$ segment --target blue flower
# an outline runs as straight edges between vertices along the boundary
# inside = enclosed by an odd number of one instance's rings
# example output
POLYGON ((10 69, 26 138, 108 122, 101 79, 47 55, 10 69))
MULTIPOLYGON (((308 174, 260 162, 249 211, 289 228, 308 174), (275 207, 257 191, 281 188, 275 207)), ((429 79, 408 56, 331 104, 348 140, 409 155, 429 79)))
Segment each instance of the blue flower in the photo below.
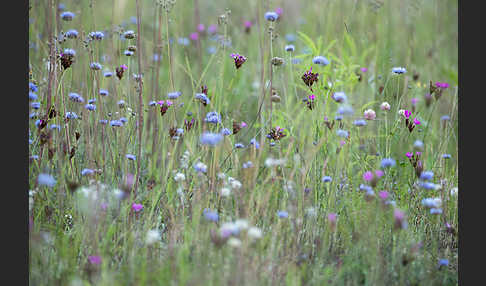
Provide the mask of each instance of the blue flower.
POLYGON ((32 108, 35 109, 39 109, 40 107, 40 102, 32 102, 31 105, 32 108))
POLYGON ((90 68, 93 70, 100 70, 102 69, 102 65, 101 64, 97 62, 94 62, 90 64, 90 68))
POLYGON ((126 158, 130 160, 135 161, 136 160, 136 156, 131 154, 126 154, 126 158))
POLYGON ((67 48, 65 50, 64 48, 63 54, 74 57, 76 54, 75 50, 67 48))
POLYGON ((189 39, 185 37, 183 38, 179 38, 178 41, 179 44, 184 46, 188 46, 190 43, 189 39))
POLYGON ((332 96, 332 97, 336 102, 341 103, 346 101, 347 99, 346 94, 343 92, 335 92, 332 96))
POLYGON ((111 120, 110 122, 110 126, 115 127, 119 127, 123 126, 123 122, 122 122, 119 120, 111 120))
POLYGON ((239 149, 240 148, 244 148, 245 147, 244 144, 240 143, 236 143, 235 146, 235 148, 239 149))
POLYGON ((341 115, 336 115, 335 118, 336 121, 340 121, 343 120, 343 116, 341 115))
POLYGON ((71 112, 70 111, 66 112, 66 115, 65 115, 67 119, 77 119, 78 117, 78 116, 75 112, 71 112))
POLYGON ((354 112, 353 108, 350 106, 344 105, 346 106, 340 106, 337 111, 338 114, 346 116, 348 115, 352 115, 354 112))
POLYGON ((96 102, 96 101, 95 97, 94 99, 90 99, 88 100, 88 104, 92 104, 96 102))
POLYGON ((215 133, 205 132, 200 137, 200 143, 204 145, 216 146, 217 145, 223 140, 223 135, 219 133, 215 133))
POLYGON ((425 171, 421 173, 420 178, 420 179, 425 181, 429 181, 433 179, 434 173, 431 171, 425 171))
POLYGON ((414 143, 413 147, 418 150, 423 150, 424 146, 424 143, 420 140, 416 140, 414 143))
POLYGON ((355 120, 353 124, 356 126, 360 127, 363 126, 367 125, 367 122, 365 120, 361 119, 357 120, 355 120))
POLYGON ((62 20, 67 21, 72 21, 72 20, 75 16, 76 15, 72 12, 67 11, 62 13, 61 12, 60 16, 62 20))
POLYGON ((135 53, 129 50, 125 50, 124 53, 125 56, 131 56, 135 53))
POLYGON ((101 96, 107 96, 109 93, 107 90, 101 89, 100 88, 99 93, 101 96))
POLYGON ((327 182, 331 182, 332 180, 333 179, 329 176, 325 176, 322 178, 322 182, 327 183, 327 182))
POLYGON ((424 182, 420 182, 419 185, 419 186, 427 190, 435 190, 437 187, 437 185, 431 182, 427 182, 428 181, 424 182))
POLYGON ((37 85, 32 82, 29 82, 29 90, 33 92, 37 92, 38 90, 38 89, 37 85))
POLYGON ((451 155, 449 154, 443 154, 442 157, 444 159, 450 159, 451 157, 451 155))
POLYGON ((286 45, 285 47, 285 51, 290 52, 294 52, 295 48, 295 46, 291 44, 292 45, 286 45))
POLYGON ((74 29, 70 29, 72 30, 68 30, 65 34, 66 37, 72 39, 73 39, 77 38, 78 34, 78 31, 74 29))
POLYGON ((205 122, 216 124, 220 123, 221 122, 221 118, 219 114, 217 112, 211 111, 213 112, 208 112, 206 115, 205 122))
POLYGON ((59 132, 61 130, 61 126, 60 125, 52 124, 50 126, 51 131, 52 130, 57 129, 59 132))
POLYGON ((264 16, 264 18, 268 21, 269 21, 273 22, 277 20, 279 16, 278 15, 276 12, 266 12, 264 16))
POLYGON ((40 175, 39 173, 38 179, 37 181, 39 185, 44 185, 50 187, 52 187, 56 185, 56 181, 54 177, 52 175, 41 173, 40 175))
POLYGON ((449 260, 447 259, 440 259, 439 262, 439 267, 444 266, 448 266, 449 264, 449 260))
POLYGON ((396 161, 394 159, 390 158, 386 158, 382 159, 381 163, 381 167, 384 168, 394 167, 396 165, 396 161))
POLYGON ((80 103, 84 102, 83 96, 82 98, 79 94, 75 93, 69 93, 69 98, 71 101, 80 103))
POLYGON ((81 173, 82 176, 90 175, 94 174, 94 170, 92 169, 86 168, 82 170, 81 173))
POLYGON ((277 214, 279 218, 288 218, 288 212, 286 211, 278 211, 277 214))
POLYGON ((171 99, 176 99, 182 95, 183 94, 179 91, 174 91, 176 92, 171 92, 167 94, 168 98, 171 99))
POLYGON ((123 108, 125 105, 126 104, 124 100, 119 100, 117 103, 117 105, 121 108, 123 108))
POLYGON ((200 162, 196 163, 193 167, 196 171, 202 173, 206 173, 207 171, 207 167, 204 163, 200 162))
POLYGON ((128 121, 127 118, 123 117, 121 117, 120 120, 122 123, 126 123, 128 121))
POLYGON ((217 212, 211 210, 207 208, 203 210, 203 214, 206 220, 214 222, 217 222, 219 220, 219 216, 217 212))
POLYGON ((37 94, 33 93, 34 92, 29 91, 29 100, 37 100, 38 97, 37 94))
POLYGON ((95 111, 96 109, 96 105, 92 104, 87 104, 86 103, 85 108, 90 111, 95 111))
POLYGON ((312 62, 315 64, 317 64, 325 66, 329 64, 331 62, 328 59, 322 56, 317 56, 313 58, 312 62))
POLYGON ((286 34, 285 37, 286 41, 291 42, 295 42, 296 40, 296 36, 294 34, 288 33, 290 34, 286 34))
POLYGON ((104 37, 104 33, 100 31, 93 31, 95 32, 90 32, 88 35, 91 39, 96 40, 102 40, 104 37))
POLYGON ((430 210, 430 214, 442 214, 442 209, 438 208, 431 208, 430 210))
POLYGON ((227 128, 223 128, 221 132, 222 135, 227 136, 232 134, 231 130, 227 128))
POLYGON ((349 132, 345 130, 340 129, 336 131, 336 133, 339 137, 348 138, 349 136, 349 132))
POLYGON ((251 161, 247 161, 249 162, 243 163, 242 167, 244 168, 242 169, 245 169, 253 167, 253 163, 251 161))
POLYGON ((195 98, 199 100, 205 105, 211 104, 210 103, 210 99, 205 95, 207 94, 201 93, 196 93, 195 98))
POLYGON ((258 141, 254 138, 253 137, 250 141, 250 145, 254 145, 256 149, 259 149, 260 147, 260 145, 258 141))
POLYGON ((103 120, 99 120, 99 123, 103 125, 104 125, 108 124, 108 120, 107 120, 101 119, 103 120))
POLYGON ((396 74, 402 74, 406 73, 406 69, 403 67, 394 67, 393 69, 392 67, 392 72, 396 74))
POLYGON ((112 77, 113 76, 113 72, 109 71, 108 71, 104 73, 104 77, 112 77))
POLYGON ((374 189, 370 186, 362 184, 360 184, 359 188, 361 191, 372 192, 373 190, 374 189))
POLYGON ((442 121, 449 121, 450 120, 450 116, 446 115, 444 115, 439 119, 442 121))
POLYGON ((157 102, 155 101, 150 101, 149 104, 149 106, 156 106, 157 104, 157 102))

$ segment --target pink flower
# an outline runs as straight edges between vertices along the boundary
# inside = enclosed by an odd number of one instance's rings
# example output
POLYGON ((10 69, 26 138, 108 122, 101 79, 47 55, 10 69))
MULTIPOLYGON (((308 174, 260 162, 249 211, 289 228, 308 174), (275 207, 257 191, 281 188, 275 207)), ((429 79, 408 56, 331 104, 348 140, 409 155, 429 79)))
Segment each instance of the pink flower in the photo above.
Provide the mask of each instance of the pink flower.
POLYGON ((380 178, 381 177, 385 174, 384 173, 382 170, 375 170, 375 173, 376 177, 380 178))
POLYGON ((197 41, 199 38, 199 34, 196 32, 190 34, 190 39, 194 41, 197 41))
POLYGON ((108 204, 104 202, 103 201, 100 205, 100 206, 102 210, 106 210, 108 206, 108 204))
POLYGON ((419 125, 422 123, 416 118, 415 117, 413 121, 415 125, 419 125))
POLYGON ((246 28, 250 28, 252 26, 252 22, 250 21, 245 21, 244 24, 245 29, 246 28))
POLYGON ((412 158, 413 154, 412 152, 407 152, 406 154, 406 158, 407 156, 410 160, 412 158))
POLYGON ((368 68, 364 67, 363 67, 360 69, 363 73, 368 71, 368 68))
POLYGON ((124 64, 123 63, 120 67, 124 70, 128 69, 128 67, 124 64))
POLYGON ((310 101, 311 100, 315 100, 315 95, 313 94, 309 96, 310 101))
POLYGON ((216 33, 218 28, 217 27, 217 26, 213 24, 208 27, 208 31, 211 35, 212 34, 216 33))
POLYGON ((247 126, 247 123, 242 121, 240 125, 241 128, 243 128, 247 126))
POLYGON ((328 219, 330 223, 335 223, 337 219, 337 214, 333 213, 329 213, 328 215, 328 219))
POLYGON ((275 14, 276 12, 279 16, 280 17, 282 15, 283 11, 283 9, 279 7, 275 9, 275 14))
POLYGON ((170 106, 174 103, 172 101, 168 100, 166 102, 167 106, 170 106))
POLYGON ((418 98, 412 98, 411 100, 411 104, 414 105, 416 105, 417 101, 418 103, 418 98))
POLYGON ((416 156, 419 156, 423 153, 418 151, 417 151, 416 154, 416 156))
POLYGON ((389 196, 389 193, 386 191, 381 191, 380 193, 379 191, 379 196, 382 200, 386 200, 389 196))
POLYGON ((386 111, 390 110, 390 108, 391 108, 389 103, 387 102, 383 102, 380 106, 381 110, 386 111))
POLYGON ((368 171, 363 174, 363 179, 368 182, 372 180, 373 178, 373 173, 370 171, 368 171))
POLYGON ((364 118, 367 120, 374 120, 376 118, 376 114, 374 110, 370 109, 369 109, 364 112, 364 118))
POLYGON ((405 118, 408 119, 409 119, 409 118, 411 114, 411 112, 407 110, 405 110, 404 113, 405 118))
POLYGON ((343 140, 340 141, 340 145, 342 148, 343 144, 344 146, 346 142, 343 140))
POLYGON ((135 212, 137 212, 143 209, 143 205, 141 204, 133 203, 132 208, 135 212))
POLYGON ((199 24, 197 28, 198 32, 202 32, 200 33, 204 32, 205 28, 204 24, 199 24))
POLYGON ((101 264, 102 260, 101 262, 101 257, 99 256, 89 256, 88 259, 91 264, 97 265, 101 264))

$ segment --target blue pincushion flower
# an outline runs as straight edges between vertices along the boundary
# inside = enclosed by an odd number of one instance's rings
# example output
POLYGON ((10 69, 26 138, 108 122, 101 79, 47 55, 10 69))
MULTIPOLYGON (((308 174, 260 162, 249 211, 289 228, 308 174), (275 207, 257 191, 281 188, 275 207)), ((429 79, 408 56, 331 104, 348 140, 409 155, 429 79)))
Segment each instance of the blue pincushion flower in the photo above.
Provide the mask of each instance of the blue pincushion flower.
POLYGON ((288 212, 286 211, 278 211, 277 214, 279 218, 288 218, 288 212))
POLYGON ((317 64, 325 66, 329 64, 331 62, 328 59, 323 56, 317 56, 313 58, 312 62, 315 64, 317 64))
POLYGON ((65 34, 66 37, 70 39, 74 39, 78 37, 78 31, 74 29, 70 29, 72 30, 68 30, 65 34))
POLYGON ((444 159, 450 159, 451 157, 451 155, 449 154, 443 154, 442 157, 444 159))
POLYGON ((353 114, 354 112, 353 108, 351 106, 345 105, 344 106, 340 106, 337 111, 338 114, 345 116, 349 116, 353 114))
POLYGON ((38 90, 38 88, 36 84, 32 82, 29 82, 29 90, 32 92, 37 92, 38 90))
POLYGON ((250 141, 250 145, 254 145, 256 149, 259 149, 260 147, 260 145, 258 141, 254 138, 253 137, 250 141))
POLYGON ((213 112, 208 112, 206 115, 205 122, 211 123, 213 124, 217 124, 221 122, 221 118, 219 114, 217 112, 211 111, 213 112))
POLYGON ((62 13, 61 12, 60 16, 62 20, 67 21, 72 21, 72 20, 75 16, 74 12, 66 11, 62 13))
POLYGON ((136 160, 136 156, 132 154, 126 154, 126 158, 129 160, 135 161, 136 160))
POLYGON ((439 262, 439 267, 444 266, 448 266, 449 264, 449 260, 447 259, 440 259, 439 262))
POLYGON ((210 99, 205 95, 207 94, 201 93, 196 93, 195 98, 196 99, 197 99, 205 106, 209 104, 210 104, 210 99))
POLYGON ((232 134, 231 130, 227 128, 223 128, 221 132, 222 135, 227 136, 232 134))
POLYGON ((336 131, 336 133, 339 137, 348 138, 349 136, 349 132, 345 130, 340 129, 336 131))
POLYGON ((123 126, 123 122, 122 122, 119 120, 111 120, 110 122, 110 126, 115 127, 119 127, 123 126))
POLYGON ((87 35, 93 40, 102 40, 104 37, 104 33, 100 31, 94 31, 92 32, 91 32, 87 35))
POLYGON ((170 99, 176 99, 182 95, 183 94, 179 91, 174 91, 176 92, 171 92, 167 94, 167 97, 170 99))
POLYGON ((325 176, 322 178, 322 182, 327 183, 327 182, 331 182, 332 180, 333 179, 329 176, 325 176))
POLYGON ((82 98, 79 94, 75 93, 69 93, 69 98, 71 101, 80 103, 84 102, 83 96, 82 98))
POLYGON ((381 167, 384 168, 394 167, 396 165, 396 161, 392 158, 385 158, 383 159, 382 159, 381 163, 381 167))
POLYGON ((279 16, 278 15, 276 12, 270 11, 271 12, 267 12, 264 14, 264 18, 268 21, 273 22, 277 20, 279 16))
POLYGON ((403 67, 394 67, 393 69, 392 67, 392 72, 395 74, 402 74, 406 73, 406 69, 403 67))
POLYGON ((46 174, 42 173, 43 174, 39 174, 38 179, 37 181, 39 185, 44 185, 48 187, 51 187, 55 186, 56 182, 55 178, 51 175, 50 174, 46 174))
POLYGON ((332 96, 332 97, 336 102, 341 103, 346 101, 347 99, 346 94, 343 92, 335 92, 332 96))
POLYGON ((108 96, 109 92, 107 90, 101 89, 100 88, 99 93, 101 96, 108 96))
POLYGON ((113 76, 113 72, 109 71, 108 71, 104 73, 104 77, 112 77, 113 76))
POLYGON ((34 92, 29 91, 29 100, 37 100, 38 97, 37 94, 33 93, 34 92))
POLYGON ((429 181, 433 179, 434 173, 431 171, 425 171, 421 173, 420 178, 421 180, 425 181, 429 181))
POLYGON ((295 46, 291 44, 292 45, 286 45, 285 47, 285 51, 290 52, 294 52, 295 48, 295 46))
POLYGON ((360 127, 363 126, 367 125, 367 122, 365 120, 361 119, 357 120, 355 120, 353 124, 356 126, 360 127))
POLYGON ((68 119, 77 119, 78 117, 78 115, 74 112, 67 111, 65 117, 68 119))
POLYGON ((202 134, 200 138, 200 143, 204 145, 215 146, 219 144, 223 139, 223 135, 219 133, 214 133, 206 132, 202 134))
POLYGON ((40 107, 40 102, 32 102, 31 105, 32 108, 35 109, 39 109, 40 107))
POLYGON ((102 65, 101 64, 97 62, 94 62, 90 64, 90 68, 93 70, 100 70, 102 69, 102 65))
POLYGON ((203 214, 206 220, 214 222, 217 222, 219 220, 219 216, 217 212, 211 210, 207 208, 203 210, 203 214))
POLYGON ((82 170, 81 173, 82 176, 85 176, 94 174, 94 170, 92 169, 86 168, 82 170))
POLYGON ((85 108, 90 111, 95 111, 96 109, 96 105, 92 104, 87 104, 86 103, 85 108))
POLYGON ((240 148, 244 148, 245 147, 244 144, 240 143, 236 143, 235 146, 235 148, 240 149, 240 148))

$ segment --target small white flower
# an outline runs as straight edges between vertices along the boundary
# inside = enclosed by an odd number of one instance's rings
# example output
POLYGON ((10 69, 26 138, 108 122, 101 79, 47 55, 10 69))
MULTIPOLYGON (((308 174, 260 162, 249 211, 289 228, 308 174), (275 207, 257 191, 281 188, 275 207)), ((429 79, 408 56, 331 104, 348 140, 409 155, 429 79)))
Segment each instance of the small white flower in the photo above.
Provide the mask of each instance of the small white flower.
POLYGON ((387 102, 383 102, 380 106, 380 108, 381 110, 386 111, 390 110, 391 107, 389 103, 387 102))
POLYGON ((235 225, 239 228, 237 229, 244 230, 248 229, 249 225, 248 221, 244 219, 239 219, 235 221, 235 225))
POLYGON ((405 110, 404 109, 400 109, 398 112, 399 115, 404 116, 405 116, 405 110))
POLYGON ((240 189, 242 186, 241 182, 237 180, 232 180, 231 183, 230 182, 232 188, 235 189, 240 189))
POLYGON ((155 229, 151 230, 150 229, 147 233, 145 242, 146 242, 147 245, 151 245, 161 240, 161 235, 159 231, 155 229))
POLYGON ((185 180, 185 175, 182 173, 178 173, 174 176, 174 180, 177 182, 181 182, 185 180))
POLYGON ((226 197, 230 196, 231 192, 232 191, 228 188, 224 187, 221 190, 221 195, 225 197, 226 197))
POLYGON ((374 110, 370 109, 366 109, 368 110, 364 111, 364 118, 367 120, 374 120, 376 118, 376 114, 374 110))
POLYGON ((452 196, 456 196, 458 193, 458 189, 459 188, 455 187, 451 189, 450 193, 452 196))
POLYGON ((240 247, 242 243, 240 242, 242 241, 236 238, 232 237, 228 240, 227 244, 233 247, 238 248, 240 247))
POLYGON ((217 174, 218 179, 223 180, 226 178, 226 174, 225 174, 221 172, 217 174))
POLYGON ((268 167, 274 166, 281 165, 285 164, 286 160, 287 159, 279 159, 267 158, 265 161, 265 165, 268 167))
POLYGON ((257 227, 252 227, 250 228, 249 228, 248 232, 248 236, 253 239, 258 239, 262 237, 262 231, 257 227))

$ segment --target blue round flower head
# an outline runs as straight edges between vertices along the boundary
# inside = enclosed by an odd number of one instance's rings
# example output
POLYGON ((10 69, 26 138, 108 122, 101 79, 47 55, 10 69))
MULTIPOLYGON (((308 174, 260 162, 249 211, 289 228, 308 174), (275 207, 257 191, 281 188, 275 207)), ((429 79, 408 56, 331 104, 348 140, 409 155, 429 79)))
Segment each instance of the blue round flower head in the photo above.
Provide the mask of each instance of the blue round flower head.
POLYGON ((339 137, 348 138, 349 136, 349 132, 345 130, 340 129, 336 131, 336 133, 339 137))
POLYGON ((288 212, 286 211, 278 211, 277 214, 279 218, 288 218, 288 212))
POLYGON ((179 44, 184 46, 188 46, 190 43, 189 39, 185 37, 183 38, 179 38, 178 41, 179 44))
POLYGON ((217 222, 219 218, 219 216, 217 212, 206 208, 206 209, 203 210, 203 214, 206 220, 214 222, 217 222))
POLYGON ((40 107, 40 102, 32 102, 31 105, 32 108, 35 109, 39 109, 40 107))
POLYGON ((362 184, 360 184, 359 188, 361 191, 372 192, 373 190, 374 189, 370 186, 362 184))
POLYGON ((90 111, 95 111, 96 109, 96 105, 92 104, 89 104, 85 105, 85 108, 90 111))
POLYGON ((451 155, 449 154, 443 154, 442 157, 444 159, 450 159, 451 157, 451 155))
POLYGON ((431 208, 430 210, 430 214, 442 214, 442 209, 440 208, 431 208))
POLYGON ((273 12, 266 12, 264 16, 264 18, 268 21, 269 21, 273 22, 277 20, 279 16, 278 15, 277 13, 272 11, 273 12))
POLYGON ((208 112, 206 115, 205 122, 216 124, 220 123, 221 122, 221 118, 219 114, 217 112, 211 111, 213 112, 208 112))
POLYGON ((102 69, 102 65, 100 63, 94 62, 90 64, 90 68, 93 70, 100 70, 102 69))
POLYGON ((55 186, 56 182, 55 178, 51 175, 47 174, 39 174, 38 179, 37 181, 39 185, 44 185, 48 187, 52 187, 55 186))
POLYGON ((440 259, 439 262, 439 267, 442 266, 448 266, 449 264, 449 263, 448 259, 440 259))
POLYGON ((425 181, 426 182, 421 182, 420 181, 419 186, 427 190, 435 190, 437 185, 431 182, 425 181))
POLYGON ((67 113, 66 111, 66 115, 65 115, 67 119, 77 119, 78 117, 78 115, 76 113, 68 111, 67 113))
POLYGON ((69 98, 71 101, 80 103, 84 102, 83 96, 82 98, 79 94, 75 93, 69 93, 69 98))
POLYGON ((119 120, 111 120, 110 122, 110 126, 115 127, 119 127, 123 126, 123 123, 119 120))
POLYGON ((121 117, 120 120, 122 123, 126 123, 128 121, 127 118, 123 117, 121 117))
POLYGON ((286 34, 285 37, 286 41, 291 42, 295 42, 296 40, 296 36, 294 34, 288 33, 290 34, 286 34))
POLYGON ((182 95, 183 94, 179 91, 174 91, 176 92, 171 92, 167 94, 168 98, 171 99, 176 99, 182 95))
POLYGON ((102 119, 103 120, 99 120, 99 123, 103 125, 104 125, 108 124, 108 120, 102 119))
POLYGON ((196 93, 195 98, 199 100, 205 105, 211 104, 210 103, 210 99, 205 95, 207 94, 201 93, 196 93))
POLYGON ((200 138, 200 143, 204 145, 215 146, 219 144, 223 139, 223 135, 219 133, 214 133, 206 132, 202 134, 200 138))
POLYGON ((353 125, 354 123, 354 125, 359 127, 367 125, 367 122, 365 120, 361 119, 354 121, 353 125))
POLYGON ((420 178, 420 179, 425 181, 429 181, 433 179, 434 173, 431 171, 425 171, 421 173, 420 178))
POLYGON ((286 45, 285 47, 285 51, 290 52, 294 52, 295 48, 295 46, 293 45, 286 45))
POLYGON ((37 100, 38 97, 37 94, 33 93, 34 92, 29 91, 29 100, 37 100))
POLYGON ((29 82, 29 88, 31 92, 37 92, 38 90, 38 89, 37 85, 31 82, 29 82))
POLYGON ((444 115, 439 119, 442 121, 446 121, 450 120, 450 116, 446 115, 444 115))
POLYGON ((258 141, 254 138, 253 137, 250 141, 250 145, 254 145, 256 149, 259 149, 260 145, 258 141))
POLYGON ((392 72, 396 74, 402 74, 406 73, 406 69, 403 67, 394 67, 393 69, 392 67, 392 72))
POLYGON ((338 114, 345 116, 349 116, 353 114, 354 112, 353 108, 350 106, 346 105, 344 106, 340 106, 337 111, 338 114))
POLYGON ((236 143, 235 146, 235 148, 240 149, 240 148, 244 148, 245 147, 244 144, 240 143, 236 143))
POLYGON ((394 167, 396 164, 395 160, 391 158, 385 158, 383 159, 382 159, 381 163, 381 167, 384 168, 394 167))
POLYGON ((416 140, 414 143, 413 147, 418 150, 423 150, 424 146, 424 143, 420 140, 416 140))
POLYGON ((94 99, 90 99, 88 100, 88 104, 92 104, 96 102, 96 101, 95 97, 94 99))
POLYGON ((104 77, 112 77, 113 76, 113 72, 109 71, 108 71, 104 73, 104 77))
POLYGON ((66 37, 70 39, 74 39, 78 37, 78 31, 74 29, 70 29, 72 30, 68 30, 65 34, 66 37))
POLYGON ((95 32, 90 32, 88 35, 91 39, 96 40, 102 40, 104 37, 104 33, 100 31, 93 31, 95 32))
POLYGON ((124 53, 125 56, 131 56, 135 53, 134 52, 127 50, 125 50, 124 53))
POLYGON ((243 163, 242 168, 245 169, 253 167, 253 163, 251 161, 247 161, 249 162, 243 163))
POLYGON ((73 12, 67 11, 62 13, 61 12, 60 16, 62 20, 67 21, 72 21, 72 20, 75 16, 75 14, 73 12))
POLYGON ((314 57, 312 61, 313 61, 314 64, 317 64, 325 66, 329 64, 331 62, 328 59, 322 56, 317 56, 315 57, 314 57))
POLYGON ((99 93, 101 96, 107 96, 109 93, 107 90, 101 89, 100 88, 99 93))
POLYGON ((322 182, 327 183, 327 182, 331 182, 332 180, 333 179, 329 176, 325 176, 322 178, 322 182))
POLYGON ((135 161, 136 160, 136 156, 132 154, 126 154, 126 158, 129 160, 135 161))
POLYGON ((232 134, 231 130, 227 128, 223 128, 221 132, 222 135, 227 136, 232 134))
POLYGON ((82 176, 85 176, 94 174, 94 170, 92 169, 86 168, 82 170, 81 173, 82 176))
POLYGON ((347 99, 346 94, 343 92, 335 92, 332 96, 332 97, 336 102, 341 103, 346 101, 347 99))

